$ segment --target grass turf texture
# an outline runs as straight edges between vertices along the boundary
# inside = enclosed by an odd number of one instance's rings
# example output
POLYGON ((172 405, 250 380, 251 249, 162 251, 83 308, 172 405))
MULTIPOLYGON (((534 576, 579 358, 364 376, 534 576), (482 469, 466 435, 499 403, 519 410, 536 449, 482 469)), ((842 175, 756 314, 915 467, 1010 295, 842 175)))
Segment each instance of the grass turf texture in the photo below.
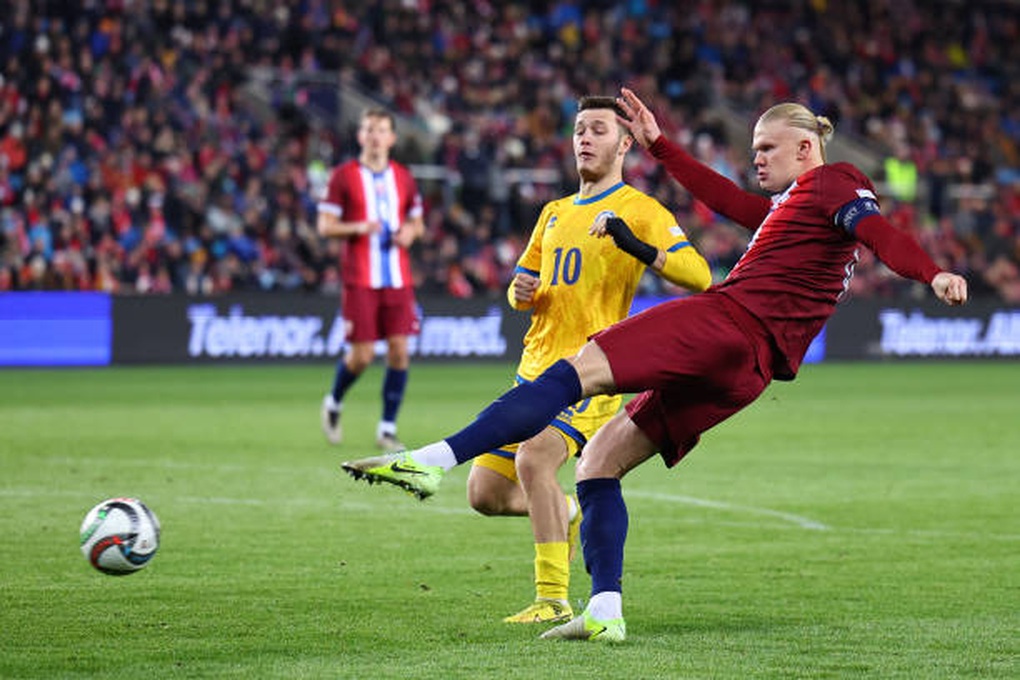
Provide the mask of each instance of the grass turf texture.
MULTIPOLYGON (((0 520, 3 572, 0 596, 0 677, 477 678, 535 677, 726 678, 1003 678, 1020 676, 1020 522, 1018 518, 1020 364, 1016 363, 809 365, 794 384, 775 384, 749 409, 707 434, 692 456, 668 474, 656 459, 623 482, 632 520, 624 581, 628 643, 613 647, 536 640, 543 627, 509 626, 499 621, 532 599, 532 546, 526 519, 475 516, 464 502, 465 468, 452 472, 438 496, 422 504, 398 490, 355 483, 338 472, 338 461, 372 453, 382 370, 374 366, 353 389, 344 412, 345 444, 330 449, 318 429, 318 407, 331 367, 151 368, 0 371, 0 520), (91 570, 77 549, 77 526, 92 504, 114 495, 138 495, 163 522, 163 546, 148 568, 129 577, 110 577, 91 570)), ((400 434, 410 444, 424 443, 460 427, 509 382, 512 366, 413 366, 400 434)), ((579 561, 574 563, 573 601, 585 600, 589 583, 579 561)))

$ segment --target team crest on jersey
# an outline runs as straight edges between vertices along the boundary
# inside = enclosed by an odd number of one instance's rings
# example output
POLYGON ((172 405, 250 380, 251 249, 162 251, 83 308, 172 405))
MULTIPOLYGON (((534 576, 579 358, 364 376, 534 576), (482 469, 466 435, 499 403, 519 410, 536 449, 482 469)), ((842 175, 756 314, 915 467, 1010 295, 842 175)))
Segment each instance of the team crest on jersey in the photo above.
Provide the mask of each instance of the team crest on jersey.
POLYGON ((603 210, 598 213, 595 217, 593 221, 593 225, 598 223, 602 219, 608 220, 609 218, 616 217, 615 211, 609 210, 603 210))

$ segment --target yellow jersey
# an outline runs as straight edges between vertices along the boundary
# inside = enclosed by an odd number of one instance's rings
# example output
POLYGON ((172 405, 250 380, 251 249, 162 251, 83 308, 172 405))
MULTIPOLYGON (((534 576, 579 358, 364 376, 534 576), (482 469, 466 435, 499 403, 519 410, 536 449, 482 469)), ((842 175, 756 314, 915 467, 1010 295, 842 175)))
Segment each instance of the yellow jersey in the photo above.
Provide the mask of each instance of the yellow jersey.
MULTIPOLYGON (((666 261, 658 275, 693 291, 705 290, 712 282, 708 264, 689 242, 673 216, 656 200, 622 182, 599 194, 584 198, 576 194, 546 204, 515 270, 537 277, 540 283, 529 305, 516 302, 512 283, 507 293, 511 306, 519 310, 532 309, 532 317, 518 369, 517 381, 532 381, 555 361, 575 354, 592 334, 626 317, 646 265, 616 247, 611 237, 589 236, 588 229, 603 212, 622 218, 638 238, 666 252, 666 261)), ((549 424, 563 435, 569 455, 577 453, 602 425, 615 415, 622 401, 622 395, 598 395, 568 406, 549 424)), ((518 481, 514 459, 519 444, 509 443, 474 459, 474 465, 490 469, 512 481, 518 481)))
POLYGON ((656 200, 622 182, 596 195, 585 197, 576 194, 545 204, 525 250, 518 261, 516 271, 538 277, 540 284, 529 306, 515 302, 512 284, 507 296, 515 309, 531 309, 532 317, 518 369, 519 377, 532 381, 556 360, 573 355, 584 345, 590 335, 626 317, 645 267, 640 261, 616 247, 611 237, 597 238, 587 232, 600 214, 607 213, 622 218, 639 239, 667 253, 667 263, 660 274, 670 281, 695 291, 705 290, 711 282, 708 264, 691 245, 673 215, 656 200))

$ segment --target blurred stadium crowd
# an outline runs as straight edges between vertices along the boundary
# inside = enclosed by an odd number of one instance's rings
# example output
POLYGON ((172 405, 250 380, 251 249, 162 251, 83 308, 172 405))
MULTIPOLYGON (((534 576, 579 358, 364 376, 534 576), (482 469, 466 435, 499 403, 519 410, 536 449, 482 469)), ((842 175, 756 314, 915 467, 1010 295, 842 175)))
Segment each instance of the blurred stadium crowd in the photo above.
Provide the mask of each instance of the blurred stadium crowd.
MULTIPOLYGON (((500 295, 544 201, 576 191, 570 135, 578 95, 614 93, 628 83, 651 103, 672 136, 738 183, 749 184, 748 144, 720 122, 719 110, 735 112, 748 128, 760 110, 780 99, 797 99, 832 119, 841 138, 877 157, 884 212, 901 228, 912 231, 942 266, 967 275, 975 293, 1020 303, 1020 12, 1014 3, 889 0, 756 2, 719 0, 679 3, 651 0, 532 2, 385 0, 374 2, 234 0, 82 0, 76 3, 15 0, 0 21, 0 290, 58 289, 207 294, 232 290, 338 291, 337 245, 315 233, 315 205, 330 165, 356 153, 352 131, 308 117, 298 74, 320 74, 369 95, 438 141, 433 150, 406 144, 395 155, 401 162, 449 172, 419 180, 426 198, 428 234, 416 247, 420 288, 457 296, 500 295), (275 100, 275 116, 249 105, 243 88, 258 68, 297 84, 275 100)), ((743 252, 747 236, 718 218, 667 178, 648 154, 632 152, 626 178, 667 204, 722 278, 743 252)), ((897 294, 912 289, 864 253, 852 288, 855 295, 897 294)))

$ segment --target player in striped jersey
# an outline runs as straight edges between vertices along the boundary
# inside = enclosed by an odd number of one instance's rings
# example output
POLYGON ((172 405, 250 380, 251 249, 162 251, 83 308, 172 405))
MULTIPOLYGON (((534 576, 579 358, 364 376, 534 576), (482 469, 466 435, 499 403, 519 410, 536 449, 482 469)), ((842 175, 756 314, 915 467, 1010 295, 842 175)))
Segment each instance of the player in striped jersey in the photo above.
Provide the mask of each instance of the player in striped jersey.
POLYGON ((390 151, 396 142, 395 121, 390 113, 382 109, 369 109, 362 115, 357 135, 360 148, 360 156, 336 167, 331 173, 324 196, 318 205, 317 229, 322 236, 340 238, 345 241, 341 259, 343 287, 342 310, 347 327, 348 350, 337 364, 332 389, 323 399, 321 410, 322 428, 329 442, 336 444, 343 439, 340 420, 343 396, 374 358, 374 341, 385 338, 387 344, 386 367, 382 390, 382 411, 376 434, 377 444, 386 451, 404 448, 397 438, 396 418, 404 397, 409 365, 408 337, 418 332, 419 322, 413 288, 408 248, 424 231, 422 200, 413 177, 406 167, 390 159, 390 151))

